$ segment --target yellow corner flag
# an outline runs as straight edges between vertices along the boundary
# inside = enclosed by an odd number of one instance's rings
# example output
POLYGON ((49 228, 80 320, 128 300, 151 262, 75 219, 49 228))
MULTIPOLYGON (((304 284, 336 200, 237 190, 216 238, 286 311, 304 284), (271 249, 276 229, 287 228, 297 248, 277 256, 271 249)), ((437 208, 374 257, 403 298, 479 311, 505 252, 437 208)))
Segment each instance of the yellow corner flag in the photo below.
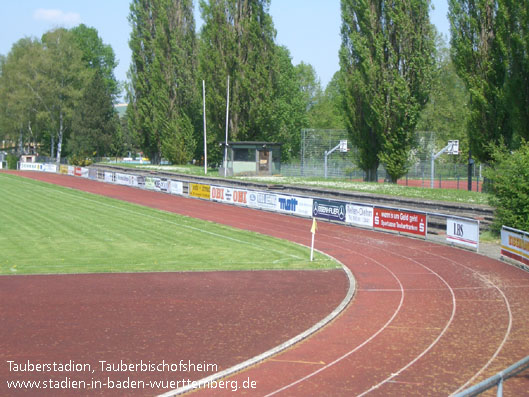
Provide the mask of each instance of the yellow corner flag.
POLYGON ((314 234, 315 234, 315 233, 317 229, 317 223, 315 218, 313 218, 313 221, 311 229, 311 233, 314 234))
POLYGON ((313 261, 314 253, 313 255, 314 249, 314 239, 317 228, 316 218, 313 218, 313 221, 311 229, 312 236, 311 249, 310 257, 310 261, 313 261))

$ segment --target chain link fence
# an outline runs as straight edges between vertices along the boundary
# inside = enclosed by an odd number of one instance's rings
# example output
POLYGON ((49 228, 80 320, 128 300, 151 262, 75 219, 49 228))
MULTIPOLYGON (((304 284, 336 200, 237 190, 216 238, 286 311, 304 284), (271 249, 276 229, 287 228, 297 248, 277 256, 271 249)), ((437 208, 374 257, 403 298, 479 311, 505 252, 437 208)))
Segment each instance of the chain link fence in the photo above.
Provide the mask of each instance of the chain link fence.
MULTIPOLYGON (((443 155, 435 160, 433 178, 431 160, 432 152, 437 152, 442 148, 436 147, 435 133, 429 132, 417 132, 416 137, 416 147, 410 155, 410 168, 407 174, 399 180, 399 184, 411 186, 440 188, 468 189, 468 165, 453 155, 443 155)), ((325 160, 325 152, 331 150, 343 140, 348 138, 347 130, 321 130, 307 129, 301 131, 301 142, 300 159, 281 166, 281 175, 289 177, 324 178, 325 174, 324 164, 325 160)), ((327 158, 327 178, 334 179, 364 180, 366 174, 355 163, 355 148, 349 139, 348 144, 350 150, 346 153, 334 152, 327 158)), ((481 192, 481 185, 483 180, 481 164, 474 164, 471 169, 472 185, 472 190, 481 192)), ((379 183, 388 180, 388 176, 382 164, 378 170, 378 177, 379 183)))

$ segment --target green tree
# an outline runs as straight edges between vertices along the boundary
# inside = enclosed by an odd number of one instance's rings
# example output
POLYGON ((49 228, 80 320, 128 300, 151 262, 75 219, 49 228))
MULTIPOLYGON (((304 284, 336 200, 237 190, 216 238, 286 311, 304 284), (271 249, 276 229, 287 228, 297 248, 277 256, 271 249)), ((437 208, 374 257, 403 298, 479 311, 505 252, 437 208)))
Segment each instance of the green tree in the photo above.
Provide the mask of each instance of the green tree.
POLYGON ((487 162, 491 160, 490 143, 498 144, 502 140, 508 147, 512 147, 513 137, 513 130, 508 108, 508 94, 505 83, 508 69, 509 50, 505 40, 506 34, 505 30, 508 17, 503 1, 491 0, 449 0, 449 17, 451 25, 451 40, 452 58, 458 74, 465 83, 470 93, 470 115, 468 123, 468 132, 472 154, 476 156, 480 161, 487 162))
POLYGON ((381 161, 393 182, 406 173, 408 166, 408 157, 413 144, 413 137, 419 113, 427 102, 434 62, 434 44, 433 29, 428 16, 430 0, 393 1, 357 0, 341 0, 342 19, 340 61, 343 82, 344 104, 346 116, 346 125, 352 140, 357 145, 359 166, 366 172, 366 180, 377 180, 376 170, 381 161))
POLYGON ((131 129, 141 136, 143 149, 154 163, 159 163, 163 155, 174 163, 183 163, 191 159, 196 143, 194 136, 192 119, 198 114, 196 82, 196 48, 195 25, 193 15, 193 4, 191 0, 154 0, 150 1, 132 0, 129 18, 132 25, 132 31, 129 43, 132 51, 132 64, 129 74, 131 82, 128 91, 129 104, 127 112, 131 129))
POLYGON ((309 128, 318 129, 346 129, 345 125, 343 107, 343 100, 342 91, 340 87, 340 73, 339 71, 334 74, 332 79, 327 86, 324 91, 319 93, 315 98, 315 102, 308 112, 309 123, 308 124, 309 128))
POLYGON ((105 91, 110 94, 114 101, 120 93, 120 88, 114 74, 114 71, 118 64, 115 58, 115 54, 111 46, 103 42, 95 28, 81 24, 69 30, 73 33, 74 39, 82 53, 82 59, 86 66, 101 73, 106 86, 105 91))
POLYGON ((38 131, 35 127, 37 123, 37 116, 39 101, 30 88, 32 66, 41 58, 42 46, 38 41, 28 38, 24 38, 15 43, 7 56, 3 59, 0 80, 0 123, 2 134, 2 140, 16 142, 18 155, 29 152, 28 145, 39 140, 38 131))
POLYGON ((298 80, 299 80, 304 100, 306 103, 306 110, 309 111, 315 104, 318 98, 322 95, 322 91, 321 84, 318 78, 315 70, 312 65, 302 62, 295 66, 296 71, 298 80))
POLYGON ((276 47, 276 54, 278 58, 278 64, 279 76, 272 106, 273 110, 270 114, 269 124, 273 127, 265 129, 262 140, 282 143, 282 157, 285 162, 299 154, 301 137, 300 132, 303 127, 307 125, 307 117, 306 108, 307 104, 298 72, 293 65, 289 50, 283 46, 276 47))
MULTIPOLYGON (((459 151, 468 154, 468 139, 466 125, 469 115, 469 95, 464 83, 457 74, 444 40, 438 35, 437 40, 437 53, 436 66, 433 73, 432 88, 428 103, 421 113, 417 125, 417 131, 433 132, 435 136, 435 146, 438 151, 445 146, 449 140, 459 140, 459 151)), ((450 156, 454 161, 465 162, 466 158, 462 156, 450 156)), ((429 152, 423 154, 429 158, 429 152)))
POLYGON ((500 145, 491 148, 491 167, 488 167, 485 174, 490 181, 491 193, 491 205, 495 207, 495 219, 493 225, 493 230, 500 232, 502 225, 524 230, 529 230, 529 143, 523 141, 521 146, 517 151, 511 152, 504 146, 500 145))
POLYGON ((57 141, 56 162, 60 163, 64 143, 71 129, 71 122, 84 87, 91 75, 82 62, 82 53, 74 39, 73 34, 67 30, 60 28, 45 33, 42 37, 43 52, 40 62, 35 65, 32 71, 34 78, 33 83, 30 83, 31 89, 39 100, 40 106, 40 117, 48 123, 52 132, 52 141, 57 141))
POLYGON ((306 112, 300 105, 300 86, 288 52, 285 48, 275 45, 275 31, 271 17, 268 12, 270 0, 201 0, 200 6, 204 23, 200 36, 200 74, 206 82, 206 91, 208 126, 208 156, 214 162, 221 162, 222 152, 217 144, 225 140, 227 78, 230 77, 230 100, 229 139, 236 141, 276 140, 284 144, 282 153, 284 159, 296 154, 300 147, 294 143, 299 141, 299 133, 304 117, 300 112, 306 112))
POLYGON ((78 157, 101 157, 111 154, 114 141, 114 135, 118 133, 118 120, 113 106, 111 93, 108 90, 110 89, 101 70, 96 70, 92 75, 90 80, 85 88, 72 118, 72 132, 69 140, 67 144, 68 152, 78 157))
POLYGON ((512 123, 514 139, 514 146, 518 147, 521 139, 529 140, 529 2, 525 1, 504 0, 504 9, 507 16, 507 27, 503 32, 504 36, 503 40, 509 50, 509 66, 507 70, 507 77, 506 81, 508 96, 508 101, 507 106, 512 123))

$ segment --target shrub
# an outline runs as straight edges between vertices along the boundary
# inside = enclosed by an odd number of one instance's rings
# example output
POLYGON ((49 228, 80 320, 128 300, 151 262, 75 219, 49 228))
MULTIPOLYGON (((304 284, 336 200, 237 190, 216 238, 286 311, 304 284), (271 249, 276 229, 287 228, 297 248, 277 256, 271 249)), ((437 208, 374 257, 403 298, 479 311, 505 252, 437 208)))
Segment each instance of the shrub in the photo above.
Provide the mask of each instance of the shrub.
POLYGON ((91 165, 93 162, 91 158, 82 157, 82 156, 73 155, 69 157, 69 164, 72 165, 84 167, 91 165))
POLYGON ((18 157, 13 154, 8 154, 6 159, 7 163, 7 168, 9 169, 16 170, 17 168, 18 157))
POLYGON ((490 191, 491 193, 490 204, 496 208, 495 219, 493 225, 493 231, 498 232, 501 230, 501 226, 504 225, 522 230, 529 231, 529 143, 525 142, 517 151, 510 153, 504 148, 497 148, 493 150, 493 160, 490 168, 486 171, 485 176, 490 179, 490 191))

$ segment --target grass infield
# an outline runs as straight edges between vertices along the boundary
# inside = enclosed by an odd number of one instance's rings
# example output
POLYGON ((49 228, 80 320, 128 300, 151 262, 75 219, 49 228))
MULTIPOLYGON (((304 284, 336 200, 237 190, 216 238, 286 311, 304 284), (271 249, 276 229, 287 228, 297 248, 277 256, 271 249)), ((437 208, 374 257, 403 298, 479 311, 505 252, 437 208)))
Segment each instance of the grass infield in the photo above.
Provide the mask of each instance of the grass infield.
POLYGON ((309 261, 310 252, 308 248, 278 239, 217 224, 145 207, 109 198, 6 174, 0 174, 0 274, 90 273, 119 272, 208 271, 229 270, 308 269, 336 268, 339 264, 324 255, 316 253, 314 262, 309 261))

